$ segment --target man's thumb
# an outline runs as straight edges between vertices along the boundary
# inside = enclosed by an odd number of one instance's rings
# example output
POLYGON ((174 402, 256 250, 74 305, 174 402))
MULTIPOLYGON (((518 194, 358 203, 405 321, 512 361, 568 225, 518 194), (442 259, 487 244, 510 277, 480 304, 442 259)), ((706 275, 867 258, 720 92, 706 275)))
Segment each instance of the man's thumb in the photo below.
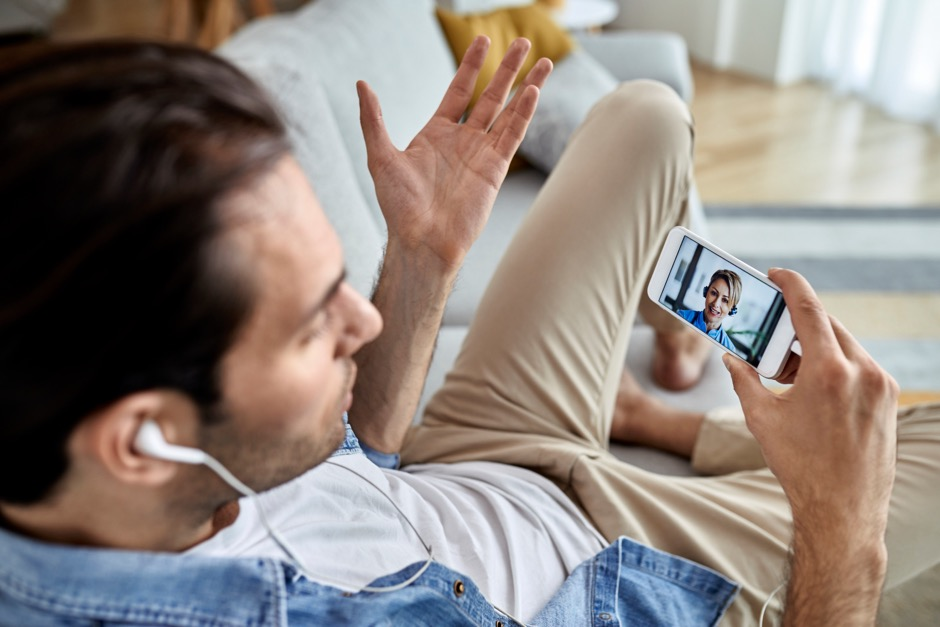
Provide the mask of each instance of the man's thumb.
POLYGON ((360 106, 360 122, 369 160, 376 159, 380 160, 385 158, 386 154, 392 145, 386 129, 377 96, 364 81, 358 81, 356 85, 360 106))
POLYGON ((729 354, 724 354, 721 359, 731 376, 734 389, 742 404, 742 408, 746 408, 754 403, 759 402, 763 395, 768 393, 766 389, 761 382, 757 372, 741 360, 736 358, 729 354))

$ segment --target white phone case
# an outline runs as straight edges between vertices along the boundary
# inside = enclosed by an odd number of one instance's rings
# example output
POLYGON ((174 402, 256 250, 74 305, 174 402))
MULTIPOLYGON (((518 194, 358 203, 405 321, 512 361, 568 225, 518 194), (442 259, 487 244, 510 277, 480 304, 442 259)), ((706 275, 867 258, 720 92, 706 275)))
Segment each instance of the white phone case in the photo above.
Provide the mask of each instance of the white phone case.
POLYGON ((795 333, 780 290, 767 276, 683 227, 675 227, 668 233, 665 244, 652 274, 647 293, 655 303, 726 351, 742 359, 753 367, 764 377, 773 378, 779 375, 794 347, 795 333))

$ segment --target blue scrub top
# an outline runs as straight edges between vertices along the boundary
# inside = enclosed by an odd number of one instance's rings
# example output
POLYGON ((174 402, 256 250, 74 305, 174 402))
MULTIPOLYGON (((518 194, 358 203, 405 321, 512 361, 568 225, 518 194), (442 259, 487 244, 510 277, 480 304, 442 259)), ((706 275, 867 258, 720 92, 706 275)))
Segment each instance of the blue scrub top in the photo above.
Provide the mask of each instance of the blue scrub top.
POLYGON ((727 348, 736 351, 735 347, 727 334, 721 326, 717 329, 708 332, 704 316, 702 311, 684 310, 680 310, 676 313, 684 319, 692 323, 695 327, 704 332, 710 337, 714 339, 727 348))

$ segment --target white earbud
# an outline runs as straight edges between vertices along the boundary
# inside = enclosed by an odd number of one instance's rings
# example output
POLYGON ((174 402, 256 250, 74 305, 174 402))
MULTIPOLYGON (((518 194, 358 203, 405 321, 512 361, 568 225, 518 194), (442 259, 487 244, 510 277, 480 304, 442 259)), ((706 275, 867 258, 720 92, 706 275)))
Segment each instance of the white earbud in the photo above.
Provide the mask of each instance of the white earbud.
POLYGON ((158 459, 196 465, 206 463, 208 455, 199 449, 170 444, 165 439, 158 425, 153 420, 145 420, 142 425, 134 441, 135 448, 140 452, 158 459))

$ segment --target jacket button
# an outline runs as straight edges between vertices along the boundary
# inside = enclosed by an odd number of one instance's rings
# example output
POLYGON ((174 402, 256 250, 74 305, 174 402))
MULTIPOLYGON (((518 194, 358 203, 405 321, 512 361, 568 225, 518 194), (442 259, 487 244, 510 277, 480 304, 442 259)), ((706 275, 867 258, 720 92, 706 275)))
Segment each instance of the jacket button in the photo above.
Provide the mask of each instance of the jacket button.
POLYGON ((504 627, 504 623, 500 620, 497 620, 495 623, 495 627, 504 627))
POLYGON ((460 580, 456 580, 453 585, 454 594, 458 597, 462 596, 465 592, 465 584, 460 580))

